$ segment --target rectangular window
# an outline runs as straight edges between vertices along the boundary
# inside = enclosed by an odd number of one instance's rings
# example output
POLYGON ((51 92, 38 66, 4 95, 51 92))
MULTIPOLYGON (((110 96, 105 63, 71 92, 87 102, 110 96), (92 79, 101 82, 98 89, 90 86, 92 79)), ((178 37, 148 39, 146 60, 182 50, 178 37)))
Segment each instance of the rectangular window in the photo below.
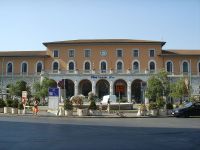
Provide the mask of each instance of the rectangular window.
POLYGON ((155 57, 155 50, 150 50, 149 53, 150 58, 151 57, 155 57))
POLYGON ((134 51, 133 49, 133 56, 135 57, 139 57, 139 50, 135 49, 134 51))
POLYGON ((121 50, 117 50, 117 57, 123 57, 123 51, 121 50))
POLYGON ((87 49, 83 52, 85 52, 84 55, 86 57, 90 57, 91 55, 91 50, 89 49, 87 49))
POLYGON ((59 56, 59 51, 58 50, 54 50, 53 52, 53 56, 54 58, 58 58, 59 56))
POLYGON ((75 57, 75 50, 74 49, 70 49, 68 52, 68 56, 71 57, 75 57))

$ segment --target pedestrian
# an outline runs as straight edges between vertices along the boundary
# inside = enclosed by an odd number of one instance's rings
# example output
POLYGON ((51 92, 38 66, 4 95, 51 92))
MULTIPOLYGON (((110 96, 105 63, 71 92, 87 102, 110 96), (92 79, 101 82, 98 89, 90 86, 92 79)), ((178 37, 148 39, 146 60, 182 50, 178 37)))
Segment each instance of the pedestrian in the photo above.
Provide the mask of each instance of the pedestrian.
POLYGON ((25 97, 22 97, 23 110, 23 114, 25 114, 26 110, 26 105, 27 101, 25 97))
POLYGON ((33 114, 37 115, 38 111, 39 111, 38 106, 38 101, 35 97, 34 100, 33 104, 34 104, 33 110, 33 114))

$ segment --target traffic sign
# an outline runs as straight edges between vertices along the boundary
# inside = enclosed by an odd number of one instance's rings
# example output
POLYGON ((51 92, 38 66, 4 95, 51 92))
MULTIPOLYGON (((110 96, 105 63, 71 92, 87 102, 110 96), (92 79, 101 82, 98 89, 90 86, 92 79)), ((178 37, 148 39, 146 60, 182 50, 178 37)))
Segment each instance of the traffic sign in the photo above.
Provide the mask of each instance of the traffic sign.
POLYGON ((57 96, 58 98, 59 94, 59 88, 49 88, 49 92, 48 90, 49 96, 57 96))

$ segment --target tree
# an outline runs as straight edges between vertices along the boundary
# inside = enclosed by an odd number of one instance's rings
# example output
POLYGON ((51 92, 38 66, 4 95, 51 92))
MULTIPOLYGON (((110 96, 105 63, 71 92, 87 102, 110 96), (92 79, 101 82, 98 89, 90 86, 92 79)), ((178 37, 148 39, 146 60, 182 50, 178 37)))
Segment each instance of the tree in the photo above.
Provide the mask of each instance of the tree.
POLYGON ((185 79, 184 78, 180 78, 177 82, 172 84, 171 86, 172 92, 171 90, 170 96, 172 96, 174 98, 179 98, 180 100, 180 104, 182 104, 182 101, 183 97, 188 96, 189 92, 189 88, 188 90, 187 86, 185 82, 185 79))
POLYGON ((41 83, 39 82, 35 82, 33 85, 33 89, 35 90, 34 95, 34 96, 39 98, 43 100, 44 103, 45 101, 45 97, 49 96, 48 95, 48 89, 51 87, 57 87, 57 85, 56 81, 51 79, 45 78, 44 79, 41 83))
POLYGON ((154 75, 150 77, 147 82, 146 97, 149 98, 150 101, 154 101, 154 102, 160 97, 163 95, 163 89, 162 82, 154 75))
POLYGON ((25 81, 21 80, 19 81, 18 81, 14 84, 10 84, 9 87, 9 92, 12 98, 14 98, 14 96, 20 97, 21 99, 22 95, 22 91, 27 91, 27 98, 30 99, 32 95, 31 94, 31 89, 30 88, 25 81))
POLYGON ((163 92, 163 96, 167 96, 165 97, 169 96, 170 92, 170 84, 168 76, 168 73, 163 69, 156 75, 158 79, 162 82, 163 92))
POLYGON ((168 78, 168 73, 164 70, 162 69, 159 73, 154 75, 149 78, 147 82, 146 97, 150 99, 150 101, 158 101, 156 102, 161 103, 163 102, 163 98, 165 95, 165 97, 169 95, 170 91, 170 84, 168 78))

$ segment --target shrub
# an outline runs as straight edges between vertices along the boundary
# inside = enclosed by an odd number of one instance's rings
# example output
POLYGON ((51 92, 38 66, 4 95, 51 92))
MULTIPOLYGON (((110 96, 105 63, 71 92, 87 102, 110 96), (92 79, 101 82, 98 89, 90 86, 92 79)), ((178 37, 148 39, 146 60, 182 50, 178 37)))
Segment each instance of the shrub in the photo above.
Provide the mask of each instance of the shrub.
POLYGON ((14 108, 18 108, 18 100, 13 100, 12 103, 12 107, 14 108))
POLYGON ((156 102, 158 108, 164 108, 165 103, 163 99, 163 97, 162 99, 161 97, 157 99, 156 102))
POLYGON ((93 100, 90 102, 89 109, 93 110, 97 110, 97 108, 96 104, 94 100, 93 100))
POLYGON ((150 102, 149 105, 149 110, 153 110, 158 108, 157 103, 154 102, 150 102))
POLYGON ((125 98, 123 98, 121 99, 117 98, 116 102, 119 102, 120 100, 120 103, 125 103, 129 101, 125 98))
POLYGON ((64 109, 67 110, 73 110, 73 105, 71 101, 67 99, 65 100, 64 101, 64 109))
POLYGON ((88 95, 88 100, 91 101, 95 101, 95 94, 91 92, 89 92, 88 95))
POLYGON ((171 103, 167 103, 166 105, 166 109, 171 110, 169 109, 173 109, 173 105, 171 103))
POLYGON ((8 99, 5 101, 6 107, 12 107, 12 104, 13 100, 9 99, 8 99))
POLYGON ((19 103, 18 104, 18 109, 23 110, 24 108, 23 103, 21 102, 19 103))
POLYGON ((139 106, 141 111, 146 111, 147 109, 145 104, 142 104, 139 106))
POLYGON ((4 106, 6 105, 4 101, 4 100, 0 99, 0 108, 6 107, 4 106))
POLYGON ((72 96, 70 100, 71 101, 73 101, 71 102, 77 105, 79 106, 77 107, 81 109, 82 108, 83 100, 85 97, 82 95, 78 95, 76 96, 72 96))

